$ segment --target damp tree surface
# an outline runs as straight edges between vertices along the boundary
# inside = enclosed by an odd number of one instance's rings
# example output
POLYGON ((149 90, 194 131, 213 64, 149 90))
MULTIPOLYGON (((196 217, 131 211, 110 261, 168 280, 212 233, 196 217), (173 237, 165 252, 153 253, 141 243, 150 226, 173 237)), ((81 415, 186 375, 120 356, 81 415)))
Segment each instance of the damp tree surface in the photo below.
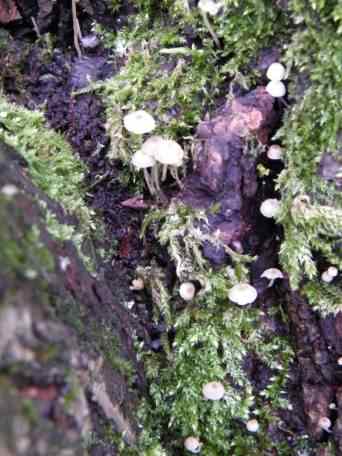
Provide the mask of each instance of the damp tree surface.
POLYGON ((319 456, 342 455, 342 97, 342 10, 339 0, 245 1, 219 0, 96 0, 92 1, 0 0, 0 455, 73 455, 172 456, 198 453, 207 456, 319 456), (179 162, 150 160, 154 167, 140 171, 135 155, 154 137, 153 144, 172 145, 181 155, 179 162), (127 130, 127 115, 141 110, 153 117, 150 131, 140 135, 127 130), (281 82, 270 87, 270 64, 280 61, 281 82))

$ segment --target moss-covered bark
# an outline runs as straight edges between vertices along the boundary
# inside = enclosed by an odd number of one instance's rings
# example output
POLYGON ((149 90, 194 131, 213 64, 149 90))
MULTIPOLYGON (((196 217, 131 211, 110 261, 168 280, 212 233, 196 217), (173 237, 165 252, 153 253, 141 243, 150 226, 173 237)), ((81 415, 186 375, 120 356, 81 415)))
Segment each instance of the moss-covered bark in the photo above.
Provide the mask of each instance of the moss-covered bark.
POLYGON ((1 424, 0 453, 7 455, 84 455, 91 448, 104 448, 114 452, 115 445, 104 431, 124 433, 126 441, 130 444, 136 439, 132 409, 135 399, 128 389, 133 379, 136 362, 132 350, 132 334, 135 328, 120 302, 120 295, 114 297, 104 282, 91 276, 87 271, 72 242, 66 238, 63 242, 52 237, 46 224, 45 213, 47 209, 63 224, 63 212, 56 203, 52 204, 29 180, 25 160, 12 149, 1 143, 0 148, 0 332, 0 406, 1 424))

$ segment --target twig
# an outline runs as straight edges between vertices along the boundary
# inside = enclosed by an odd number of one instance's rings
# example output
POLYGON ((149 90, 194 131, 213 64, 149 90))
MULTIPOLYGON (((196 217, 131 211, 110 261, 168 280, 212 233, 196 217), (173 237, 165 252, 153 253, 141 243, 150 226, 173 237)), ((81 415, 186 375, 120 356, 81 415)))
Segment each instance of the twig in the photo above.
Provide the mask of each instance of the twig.
POLYGON ((79 42, 82 39, 82 35, 79 23, 77 16, 77 13, 76 4, 78 0, 71 0, 72 2, 72 18, 73 22, 74 40, 74 45, 77 52, 79 58, 82 57, 82 53, 81 48, 79 42))
POLYGON ((32 15, 31 17, 31 21, 33 25, 34 30, 38 38, 41 38, 41 34, 37 23, 34 17, 32 15))

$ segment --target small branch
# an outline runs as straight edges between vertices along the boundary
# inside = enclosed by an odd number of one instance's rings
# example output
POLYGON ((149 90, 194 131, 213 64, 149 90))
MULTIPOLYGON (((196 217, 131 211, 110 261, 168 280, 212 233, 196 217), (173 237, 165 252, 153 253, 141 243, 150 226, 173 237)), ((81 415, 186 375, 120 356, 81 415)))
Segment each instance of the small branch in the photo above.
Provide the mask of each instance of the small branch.
POLYGON ((31 17, 31 21, 33 25, 34 30, 38 38, 41 38, 41 34, 37 23, 34 17, 32 15, 31 17))

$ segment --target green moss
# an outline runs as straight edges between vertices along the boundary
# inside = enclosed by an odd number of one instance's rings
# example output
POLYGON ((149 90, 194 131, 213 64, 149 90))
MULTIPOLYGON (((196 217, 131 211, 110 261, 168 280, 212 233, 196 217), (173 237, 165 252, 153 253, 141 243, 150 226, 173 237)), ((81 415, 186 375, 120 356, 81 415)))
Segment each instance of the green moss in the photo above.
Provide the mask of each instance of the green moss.
MULTIPOLYGON (((333 184, 329 184, 319 176, 319 163, 325 153, 337 154, 341 146, 339 138, 342 126, 342 104, 340 95, 342 88, 340 43, 341 19, 339 3, 335 1, 329 2, 306 2, 295 0, 289 3, 293 17, 300 17, 300 29, 294 34, 286 54, 288 65, 292 68, 290 92, 295 105, 286 113, 283 126, 277 135, 284 147, 286 168, 279 177, 278 186, 282 195, 283 209, 279 220, 284 226, 285 239, 282 245, 280 255, 284 268, 289 274, 292 286, 297 289, 301 284, 303 279, 316 280, 318 275, 317 260, 321 259, 340 268, 342 267, 341 249, 337 246, 341 239, 342 201, 342 194, 333 184)), ((311 303, 325 314, 330 310, 336 312, 341 304, 340 300, 336 298, 336 291, 334 287, 322 285, 318 288, 316 281, 304 288, 311 303)))
POLYGON ((31 426, 35 426, 39 423, 39 419, 40 419, 38 410, 34 403, 34 401, 29 399, 25 399, 23 400, 22 401, 22 414, 26 419, 31 426))
POLYGON ((255 79, 255 74, 250 70, 246 71, 247 65, 263 47, 267 46, 274 35, 274 25, 276 20, 279 39, 286 29, 287 20, 271 1, 245 2, 241 7, 239 2, 228 1, 217 18, 212 19, 213 27, 222 42, 222 48, 216 49, 197 6, 189 10, 183 0, 157 2, 153 0, 143 0, 137 3, 138 14, 132 17, 128 26, 117 34, 109 33, 97 25, 97 30, 102 36, 106 46, 112 50, 114 56, 123 55, 127 56, 127 62, 118 74, 108 81, 92 86, 101 91, 106 106, 107 122, 107 130, 111 138, 111 147, 108 157, 112 159, 121 159, 125 165, 125 181, 141 188, 143 182, 129 166, 130 156, 141 146, 142 138, 127 133, 122 126, 122 120, 125 114, 138 109, 144 109, 153 114, 157 122, 155 133, 180 141, 190 157, 192 136, 199 121, 207 111, 213 108, 218 97, 227 95, 227 82, 233 80, 249 86, 255 79), (196 41, 190 48, 187 43, 189 33, 196 41))
POLYGON ((85 168, 80 159, 76 157, 67 141, 62 136, 46 126, 43 114, 37 111, 30 111, 14 104, 9 103, 4 97, 0 97, 0 138, 17 150, 28 162, 30 176, 35 184, 52 199, 59 203, 63 208, 66 214, 77 217, 77 223, 69 224, 59 222, 55 214, 46 209, 47 205, 42 200, 38 201, 46 215, 46 225, 50 234, 57 239, 61 241, 71 240, 75 245, 89 272, 95 273, 97 260, 92 249, 86 249, 84 244, 92 245, 92 238, 95 232, 101 239, 102 228, 98 220, 95 224, 95 212, 88 208, 85 202, 85 189, 83 183, 85 168))
POLYGON ((6 202, 4 197, 0 197, 0 216, 2 221, 2 225, 0 231, 0 246, 1 252, 2 272, 10 274, 18 274, 23 278, 30 279, 42 272, 47 273, 54 270, 55 261, 48 249, 44 246, 40 240, 40 232, 38 227, 34 225, 29 227, 18 227, 17 224, 23 223, 19 210, 13 204, 6 202), (13 215, 8 217, 9 210, 13 215), (14 232, 17 235, 13 236, 14 232))
POLYGON ((0 139, 12 146, 28 161, 30 174, 34 183, 51 198, 61 204, 67 213, 77 216, 85 229, 89 230, 94 227, 93 214, 87 207, 83 199, 84 194, 83 181, 85 169, 82 163, 72 152, 71 147, 62 136, 47 127, 42 113, 37 111, 30 111, 17 105, 8 102, 4 97, 0 95, 0 139))

